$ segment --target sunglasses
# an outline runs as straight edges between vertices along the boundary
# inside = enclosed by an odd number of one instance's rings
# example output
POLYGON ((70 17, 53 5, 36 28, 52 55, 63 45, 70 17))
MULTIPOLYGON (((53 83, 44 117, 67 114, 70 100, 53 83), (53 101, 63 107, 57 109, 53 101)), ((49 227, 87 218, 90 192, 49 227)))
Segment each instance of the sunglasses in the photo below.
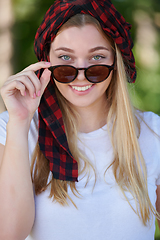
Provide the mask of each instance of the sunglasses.
POLYGON ((94 65, 90 66, 87 68, 75 68, 74 66, 68 65, 60 65, 52 66, 48 68, 51 72, 52 73, 52 77, 57 81, 61 83, 69 83, 75 80, 78 74, 79 69, 80 70, 84 70, 84 73, 85 77, 89 82, 94 83, 99 83, 105 80, 109 77, 110 73, 114 68, 114 62, 112 66, 104 65, 94 65))

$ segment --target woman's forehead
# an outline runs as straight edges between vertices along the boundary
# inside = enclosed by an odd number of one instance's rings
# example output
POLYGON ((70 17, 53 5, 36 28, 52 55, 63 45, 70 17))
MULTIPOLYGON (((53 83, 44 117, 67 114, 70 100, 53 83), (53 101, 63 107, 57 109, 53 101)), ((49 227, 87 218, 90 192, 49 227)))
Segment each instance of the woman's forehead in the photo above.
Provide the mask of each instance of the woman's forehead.
POLYGON ((108 39, 93 25, 89 24, 82 27, 71 27, 64 29, 57 34, 51 45, 53 48, 57 47, 61 45, 76 47, 78 46, 76 45, 83 45, 92 47, 100 44, 101 45, 108 46, 109 50, 111 47, 111 45, 108 39))

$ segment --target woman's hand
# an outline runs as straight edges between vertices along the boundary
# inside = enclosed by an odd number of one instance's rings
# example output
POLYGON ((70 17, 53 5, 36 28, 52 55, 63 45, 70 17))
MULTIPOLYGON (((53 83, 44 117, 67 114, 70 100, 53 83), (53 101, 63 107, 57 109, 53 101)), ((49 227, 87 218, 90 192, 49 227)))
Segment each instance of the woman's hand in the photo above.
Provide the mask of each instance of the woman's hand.
POLYGON ((40 102, 40 99, 46 87, 49 82, 51 73, 50 72, 47 68, 50 67, 51 64, 47 62, 40 62, 33 64, 26 68, 22 71, 8 78, 8 80, 6 81, 1 89, 1 94, 7 109, 9 113, 10 119, 13 119, 17 121, 31 121, 32 118, 34 113, 38 107, 40 102), (43 68, 45 69, 40 79, 36 76, 35 71, 36 71, 42 68, 43 68))

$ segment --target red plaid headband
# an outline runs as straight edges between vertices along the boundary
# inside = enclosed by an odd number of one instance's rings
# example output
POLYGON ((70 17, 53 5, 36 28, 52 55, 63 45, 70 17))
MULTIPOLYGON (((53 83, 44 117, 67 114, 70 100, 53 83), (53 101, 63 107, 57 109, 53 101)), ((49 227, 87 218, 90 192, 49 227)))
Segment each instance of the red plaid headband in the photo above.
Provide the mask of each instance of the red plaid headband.
POLYGON ((88 14, 96 18, 99 22, 104 32, 112 38, 120 49, 126 65, 126 69, 130 77, 130 82, 134 82, 136 78, 135 60, 132 52, 133 44, 130 34, 131 24, 127 23, 121 14, 117 11, 113 5, 110 0, 68 0, 70 1, 64 0, 57 0, 49 9, 46 14, 44 18, 42 23, 37 31, 35 38, 35 52, 37 57, 39 61, 45 60, 45 53, 44 49, 45 49, 47 43, 51 43, 54 39, 60 27, 70 18, 74 15, 80 13, 84 14, 88 14))
MULTIPOLYGON (((104 32, 113 39, 121 51, 124 61, 126 65, 126 69, 129 75, 131 80, 130 82, 134 82, 136 78, 135 60, 132 51, 133 43, 130 35, 130 31, 131 26, 114 7, 110 0, 57 0, 48 10, 36 34, 34 46, 35 53, 39 61, 46 60, 46 52, 45 52, 47 44, 53 41, 59 29, 68 19, 77 14, 88 14, 96 18, 99 22, 104 32)), ((61 113, 56 96, 54 86, 54 81, 51 80, 42 97, 39 109, 39 142, 40 148, 44 155, 49 160, 50 166, 50 170, 52 171, 54 178, 62 180, 73 181, 77 181, 78 175, 78 165, 76 161, 72 156, 70 151, 68 145, 61 113)), ((40 71, 37 75, 40 76, 40 71)))

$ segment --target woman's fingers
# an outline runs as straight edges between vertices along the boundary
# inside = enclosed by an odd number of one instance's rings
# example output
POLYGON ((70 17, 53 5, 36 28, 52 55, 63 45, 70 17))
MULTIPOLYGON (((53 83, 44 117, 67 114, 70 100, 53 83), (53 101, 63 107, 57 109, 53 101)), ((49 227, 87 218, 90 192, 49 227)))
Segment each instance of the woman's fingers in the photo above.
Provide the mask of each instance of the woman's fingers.
POLYGON ((43 96, 42 95, 50 80, 51 72, 47 69, 45 69, 42 74, 40 78, 41 85, 41 89, 39 93, 38 94, 39 96, 43 96))
POLYGON ((4 101, 7 109, 11 117, 10 118, 21 120, 27 120, 27 119, 31 120, 35 111, 39 105, 40 101, 40 99, 50 79, 51 72, 47 69, 47 68, 52 64, 43 62, 38 62, 40 63, 33 64, 28 67, 24 70, 19 73, 8 78, 8 79, 4 84, 1 89, 1 94, 4 101), (37 76, 36 77, 35 71, 36 71, 41 69, 45 69, 44 70, 39 80, 37 76))
POLYGON ((16 90, 19 90, 22 96, 25 96, 26 94, 26 88, 24 84, 19 81, 15 81, 17 80, 10 82, 10 84, 8 84, 2 87, 1 90, 1 94, 3 98, 3 96, 7 91, 7 95, 9 96, 13 95, 16 90))
MULTIPOLYGON (((31 98, 35 98, 41 96, 41 92, 42 94, 44 90, 48 83, 50 79, 50 75, 51 75, 49 70, 45 69, 42 75, 41 79, 40 81, 34 72, 42 68, 48 68, 51 64, 47 62, 39 62, 34 64, 33 64, 26 68, 24 70, 17 74, 12 76, 8 79, 4 85, 8 85, 9 84, 12 90, 16 90, 11 87, 16 86, 16 84, 10 85, 11 83, 15 81, 19 82, 24 85, 25 91, 25 92, 21 92, 22 96, 25 96, 26 92, 27 89, 31 98)), ((18 87, 21 84, 17 84, 18 87)), ((15 89, 19 90, 18 88, 15 89)))
MULTIPOLYGON (((20 90, 17 86, 23 86, 21 85, 25 86, 22 88, 25 89, 25 93, 27 90, 31 98, 35 98, 36 86, 40 85, 40 82, 38 85, 38 81, 39 81, 38 79, 36 84, 34 80, 33 82, 33 77, 34 79, 33 75, 32 78, 31 78, 26 75, 21 75, 20 77, 20 75, 15 77, 11 80, 7 81, 4 85, 4 86, 6 90, 6 94, 9 90, 10 94, 8 95, 11 95, 11 90, 14 94, 16 90, 20 90)), ((24 92, 22 95, 25 96, 24 92)), ((21 91, 19 92, 23 93, 21 91)), ((39 87, 40 89, 40 86, 39 87)))
POLYGON ((42 61, 37 63, 32 64, 23 70, 22 72, 29 71, 34 71, 34 72, 41 69, 42 68, 47 68, 51 66, 51 63, 49 62, 42 61))
MULTIPOLYGON (((38 92, 39 92, 41 88, 41 84, 38 78, 34 72, 32 71, 27 71, 22 73, 21 73, 16 76, 16 79, 18 81, 22 82, 26 87, 26 88, 28 91, 31 97, 34 98, 36 97, 38 92)), ((15 79, 12 79, 14 80, 10 80, 12 81, 16 80, 15 79)))
MULTIPOLYGON (((39 97, 42 96, 43 93, 46 87, 49 82, 51 74, 49 70, 47 68, 51 66, 51 63, 49 62, 42 61, 31 65, 22 71, 24 71, 24 72, 29 70, 30 71, 34 71, 34 72, 41 69, 41 68, 45 69, 41 77, 39 82, 39 79, 37 78, 38 79, 38 83, 39 83, 36 89, 36 93, 35 91, 34 97, 35 95, 39 97)), ((37 81, 36 82, 37 84, 37 81)))

